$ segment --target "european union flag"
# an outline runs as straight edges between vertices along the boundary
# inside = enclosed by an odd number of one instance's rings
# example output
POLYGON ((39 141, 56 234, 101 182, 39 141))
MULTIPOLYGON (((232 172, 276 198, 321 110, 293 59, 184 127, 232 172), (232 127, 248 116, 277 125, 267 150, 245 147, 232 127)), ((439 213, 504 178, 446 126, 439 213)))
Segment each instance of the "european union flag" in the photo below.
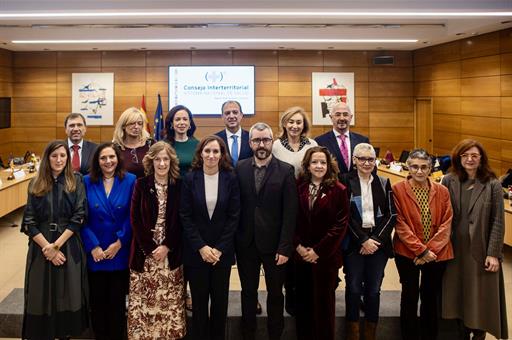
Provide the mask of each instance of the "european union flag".
POLYGON ((158 94, 158 102, 156 110, 154 117, 154 130, 153 136, 156 142, 162 139, 163 137, 164 122, 161 98, 160 94, 158 94))

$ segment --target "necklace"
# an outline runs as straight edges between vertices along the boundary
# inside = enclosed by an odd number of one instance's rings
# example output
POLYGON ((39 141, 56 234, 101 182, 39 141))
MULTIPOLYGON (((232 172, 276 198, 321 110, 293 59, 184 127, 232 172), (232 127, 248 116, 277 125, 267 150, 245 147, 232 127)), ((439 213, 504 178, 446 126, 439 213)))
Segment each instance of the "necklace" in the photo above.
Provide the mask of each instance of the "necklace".
POLYGON ((113 181, 114 177, 115 176, 107 177, 104 176, 103 179, 104 182, 109 182, 113 181))

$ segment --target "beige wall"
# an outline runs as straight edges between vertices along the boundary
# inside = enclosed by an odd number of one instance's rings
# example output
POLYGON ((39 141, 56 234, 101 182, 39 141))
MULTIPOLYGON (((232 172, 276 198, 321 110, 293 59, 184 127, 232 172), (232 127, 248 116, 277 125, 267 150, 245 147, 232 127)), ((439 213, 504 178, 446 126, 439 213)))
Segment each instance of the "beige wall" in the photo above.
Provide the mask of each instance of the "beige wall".
MULTIPOLYGON (((139 51, 77 52, 12 52, 12 128, 7 132, 10 149, 16 154, 21 154, 28 150, 40 152, 49 140, 64 137, 63 119, 71 109, 71 72, 113 72, 115 81, 115 120, 128 106, 140 106, 142 93, 146 95, 146 102, 151 121, 156 105, 156 96, 159 91, 165 111, 168 107, 168 83, 167 68, 169 64, 186 65, 241 65, 254 64, 256 68, 256 116, 244 119, 243 125, 247 127, 257 121, 266 121, 278 132, 279 113, 293 105, 303 106, 307 111, 311 111, 311 72, 326 71, 354 72, 356 92, 355 107, 357 118, 354 130, 369 136, 372 142, 383 150, 390 149, 395 153, 413 147, 413 75, 412 52, 385 52, 396 57, 395 66, 374 66, 371 61, 375 51, 336 51, 205 50, 201 51, 139 51)), ((196 118, 198 137, 220 130, 224 126, 219 118, 196 118)), ((109 126, 88 128, 87 138, 97 141, 111 141, 113 128, 109 126)), ((328 127, 313 127, 311 134, 315 136, 327 131, 328 127)))
POLYGON ((482 142, 490 156, 492 166, 499 174, 512 167, 512 29, 500 31, 473 37, 414 51, 414 64, 415 96, 433 97, 434 151, 439 154, 448 154, 454 145, 463 138, 474 138, 482 142))

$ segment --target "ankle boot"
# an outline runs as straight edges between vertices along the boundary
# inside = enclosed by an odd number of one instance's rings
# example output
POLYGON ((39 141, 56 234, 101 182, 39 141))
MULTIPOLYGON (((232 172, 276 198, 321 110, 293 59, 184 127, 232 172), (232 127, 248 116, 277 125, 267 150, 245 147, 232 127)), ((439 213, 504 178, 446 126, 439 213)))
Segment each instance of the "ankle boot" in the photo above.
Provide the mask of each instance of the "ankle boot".
POLYGON ((365 320, 364 327, 364 340, 375 340, 376 338, 376 330, 377 324, 376 322, 372 322, 365 320))
POLYGON ((360 332, 359 328, 359 321, 347 321, 346 324, 346 340, 359 340, 359 336, 360 332))

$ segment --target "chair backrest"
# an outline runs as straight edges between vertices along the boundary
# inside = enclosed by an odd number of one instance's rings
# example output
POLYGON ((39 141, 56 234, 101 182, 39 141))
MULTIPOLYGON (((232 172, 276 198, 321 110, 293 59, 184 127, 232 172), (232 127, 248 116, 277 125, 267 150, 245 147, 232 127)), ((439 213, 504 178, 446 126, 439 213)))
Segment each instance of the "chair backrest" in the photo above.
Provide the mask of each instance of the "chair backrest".
POLYGON ((410 152, 411 151, 403 150, 401 153, 399 158, 399 162, 404 163, 406 162, 409 156, 410 152))

